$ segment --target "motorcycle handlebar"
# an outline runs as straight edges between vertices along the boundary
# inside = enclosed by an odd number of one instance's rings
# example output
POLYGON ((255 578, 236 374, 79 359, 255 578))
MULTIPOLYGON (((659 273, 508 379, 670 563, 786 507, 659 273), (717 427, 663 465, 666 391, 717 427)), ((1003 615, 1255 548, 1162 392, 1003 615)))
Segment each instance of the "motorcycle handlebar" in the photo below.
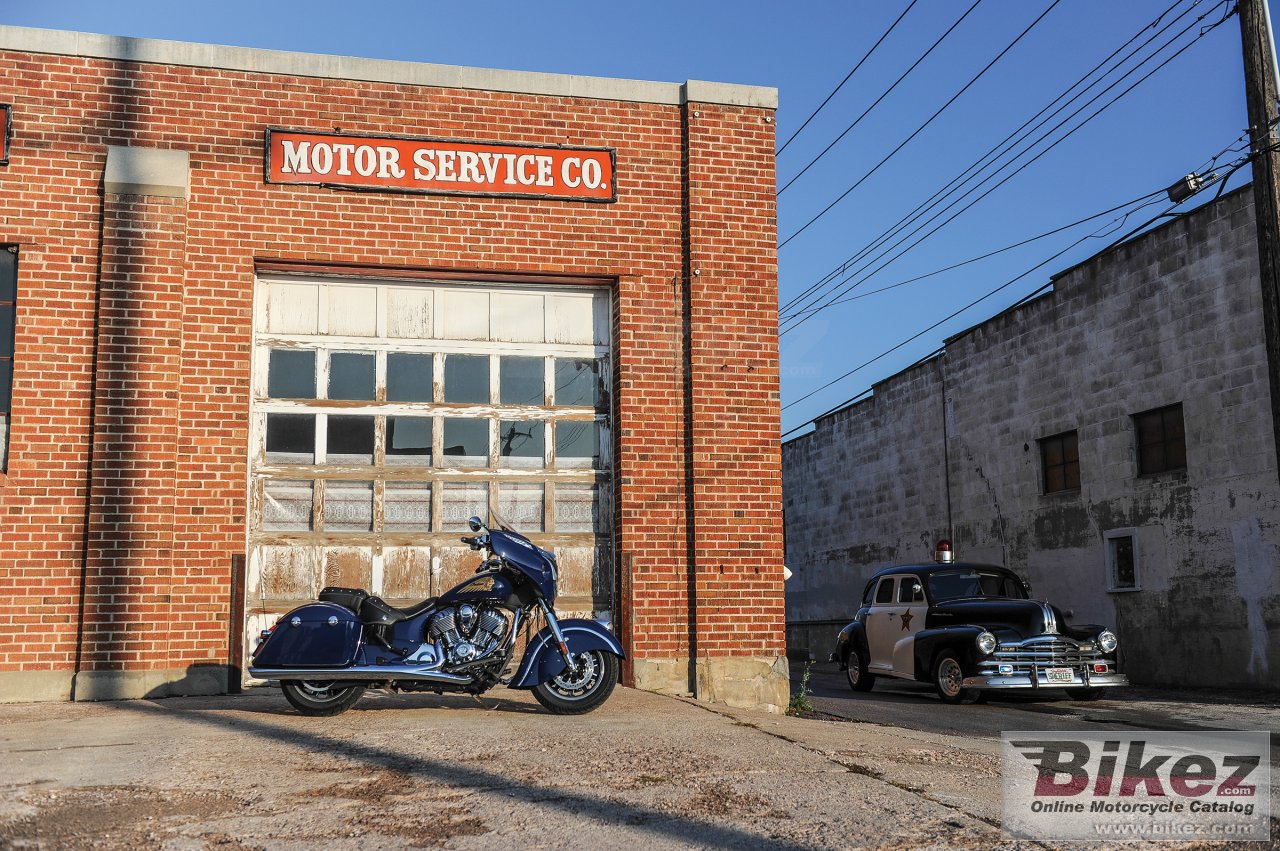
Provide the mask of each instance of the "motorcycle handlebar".
POLYGON ((473 551, 482 549, 484 545, 482 536, 464 536, 460 539, 463 544, 468 544, 473 551))

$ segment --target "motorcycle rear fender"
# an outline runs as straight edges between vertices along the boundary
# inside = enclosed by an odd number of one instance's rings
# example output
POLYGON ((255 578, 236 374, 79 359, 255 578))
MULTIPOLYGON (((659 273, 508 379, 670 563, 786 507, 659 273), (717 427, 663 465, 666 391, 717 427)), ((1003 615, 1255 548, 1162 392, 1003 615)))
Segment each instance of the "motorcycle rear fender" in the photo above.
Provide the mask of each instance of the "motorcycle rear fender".
MULTIPOLYGON (((565 664, 550 627, 544 627, 530 641, 519 669, 508 685, 512 688, 532 688, 551 679, 565 670, 565 664)), ((584 619, 559 620, 559 626, 572 655, 593 650, 603 650, 622 658, 626 655, 616 637, 607 629, 595 621, 584 619)))
POLYGON ((343 606, 328 601, 305 604, 282 616, 277 622, 270 635, 253 653, 253 667, 258 668, 287 668, 310 667, 328 668, 347 667, 355 662, 362 642, 363 626, 356 614, 343 606))

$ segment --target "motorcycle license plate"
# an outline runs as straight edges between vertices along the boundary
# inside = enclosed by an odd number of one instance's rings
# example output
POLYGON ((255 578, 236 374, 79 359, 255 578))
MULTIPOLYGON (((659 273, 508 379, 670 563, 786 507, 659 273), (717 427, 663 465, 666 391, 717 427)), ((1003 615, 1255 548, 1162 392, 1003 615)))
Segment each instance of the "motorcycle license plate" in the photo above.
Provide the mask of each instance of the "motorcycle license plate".
POLYGON ((1071 668, 1048 668, 1046 671, 1046 677, 1048 682, 1062 682, 1069 683, 1073 681, 1073 674, 1071 668))

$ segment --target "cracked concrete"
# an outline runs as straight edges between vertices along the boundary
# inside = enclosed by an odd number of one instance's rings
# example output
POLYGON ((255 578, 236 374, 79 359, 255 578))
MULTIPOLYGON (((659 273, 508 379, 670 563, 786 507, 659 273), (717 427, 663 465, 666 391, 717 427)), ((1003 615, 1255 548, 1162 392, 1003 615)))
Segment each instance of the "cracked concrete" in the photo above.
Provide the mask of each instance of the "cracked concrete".
POLYGON ((98 703, 0 706, 0 751, 7 769, 0 781, 0 847, 49 849, 218 848, 263 849, 470 848, 1019 848, 1046 847, 1003 840, 998 830, 999 767, 989 746, 971 739, 880 725, 794 718, 621 689, 596 713, 577 718, 549 716, 521 691, 490 698, 370 695, 348 714, 312 720, 295 714, 275 690, 260 689, 243 696, 98 703))

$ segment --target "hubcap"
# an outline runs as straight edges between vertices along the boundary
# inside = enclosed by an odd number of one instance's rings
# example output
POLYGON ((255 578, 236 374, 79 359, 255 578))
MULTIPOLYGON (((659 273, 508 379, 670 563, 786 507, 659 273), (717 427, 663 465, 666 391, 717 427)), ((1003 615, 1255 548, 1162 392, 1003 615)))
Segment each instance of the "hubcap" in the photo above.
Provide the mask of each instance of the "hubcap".
POLYGON ((961 692, 963 677, 959 664, 953 659, 946 659, 939 665, 938 679, 941 689, 949 696, 955 696, 961 692))
POLYGON ((589 694, 599 682, 601 666, 595 654, 590 652, 573 655, 574 669, 566 668, 562 673, 551 680, 551 684, 557 693, 566 698, 579 699, 589 694))
POLYGON ((850 657, 847 669, 847 677, 851 685, 857 685, 860 679, 860 665, 859 660, 855 657, 850 657))

